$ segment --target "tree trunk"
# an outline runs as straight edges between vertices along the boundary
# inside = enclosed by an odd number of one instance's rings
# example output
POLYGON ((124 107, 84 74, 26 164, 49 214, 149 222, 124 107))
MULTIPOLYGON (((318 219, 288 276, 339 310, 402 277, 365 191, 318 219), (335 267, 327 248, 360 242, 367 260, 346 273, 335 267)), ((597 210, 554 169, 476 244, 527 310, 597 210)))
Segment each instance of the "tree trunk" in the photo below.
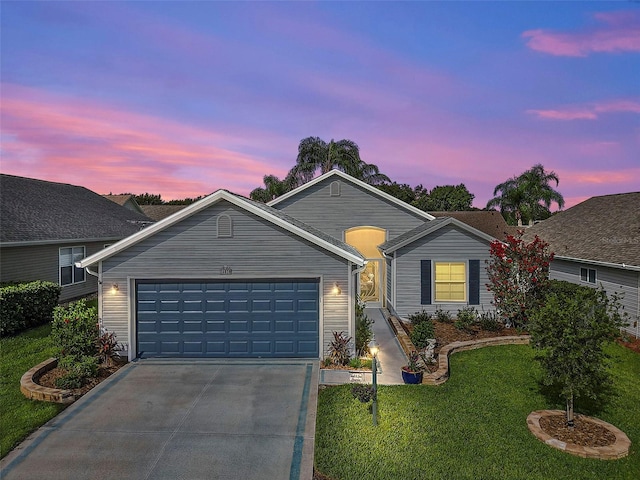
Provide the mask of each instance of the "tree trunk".
POLYGON ((574 400, 573 394, 569 396, 568 396, 566 400, 566 413, 567 425, 571 428, 575 427, 574 426, 574 413, 573 398, 574 400))

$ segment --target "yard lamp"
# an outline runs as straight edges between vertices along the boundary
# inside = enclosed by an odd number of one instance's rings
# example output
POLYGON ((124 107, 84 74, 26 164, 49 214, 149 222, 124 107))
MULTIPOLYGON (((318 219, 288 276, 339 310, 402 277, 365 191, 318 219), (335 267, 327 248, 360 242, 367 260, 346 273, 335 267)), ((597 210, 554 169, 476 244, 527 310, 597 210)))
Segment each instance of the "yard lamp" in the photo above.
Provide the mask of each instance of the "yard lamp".
POLYGON ((375 339, 375 335, 368 345, 370 352, 372 356, 372 386, 373 390, 372 401, 372 408, 373 426, 377 425, 377 355, 379 351, 379 346, 375 339))

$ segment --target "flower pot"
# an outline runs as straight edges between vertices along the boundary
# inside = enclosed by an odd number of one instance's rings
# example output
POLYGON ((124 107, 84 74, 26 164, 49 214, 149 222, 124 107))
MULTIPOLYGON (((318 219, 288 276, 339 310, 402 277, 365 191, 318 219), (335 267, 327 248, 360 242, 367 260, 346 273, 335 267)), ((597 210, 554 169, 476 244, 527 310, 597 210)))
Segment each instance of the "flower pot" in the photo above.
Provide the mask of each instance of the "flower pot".
POLYGON ((423 376, 423 372, 422 371, 418 372, 412 372, 402 369, 401 374, 402 372, 402 377, 405 384, 421 384, 422 382, 423 376))

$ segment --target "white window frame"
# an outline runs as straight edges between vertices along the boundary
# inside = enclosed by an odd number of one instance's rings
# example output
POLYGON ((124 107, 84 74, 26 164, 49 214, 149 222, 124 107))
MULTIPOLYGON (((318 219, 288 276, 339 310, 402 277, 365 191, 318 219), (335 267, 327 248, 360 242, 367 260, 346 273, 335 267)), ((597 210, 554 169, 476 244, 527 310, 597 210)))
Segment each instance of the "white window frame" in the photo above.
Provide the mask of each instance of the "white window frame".
POLYGON ((598 284, 597 283, 597 270, 595 269, 590 268, 586 267, 581 267, 580 270, 580 280, 582 283, 586 283, 592 285, 598 284), (591 276, 591 272, 593 272, 593 281, 590 280, 591 276))
POLYGON ((86 247, 82 245, 75 245, 77 246, 61 247, 59 249, 59 264, 58 268, 59 278, 59 285, 63 287, 86 283, 86 270, 75 267, 75 262, 81 260, 86 257, 86 247), (66 268, 71 266, 71 283, 62 284, 62 268, 66 268), (71 264, 67 263, 63 264, 62 254, 63 250, 71 250, 71 264), (80 270, 82 273, 82 279, 76 281, 76 275, 80 270))
POLYGON ((469 295, 468 288, 468 283, 469 267, 467 261, 460 260, 456 261, 451 260, 432 260, 433 278, 433 289, 432 294, 434 303, 446 304, 447 303, 458 303, 462 304, 468 302, 469 295), (460 264, 464 265, 464 271, 465 277, 463 281, 455 281, 437 282, 437 264, 460 264), (461 283, 464 288, 464 299, 460 300, 439 300, 437 297, 437 289, 436 287, 437 283, 461 283))

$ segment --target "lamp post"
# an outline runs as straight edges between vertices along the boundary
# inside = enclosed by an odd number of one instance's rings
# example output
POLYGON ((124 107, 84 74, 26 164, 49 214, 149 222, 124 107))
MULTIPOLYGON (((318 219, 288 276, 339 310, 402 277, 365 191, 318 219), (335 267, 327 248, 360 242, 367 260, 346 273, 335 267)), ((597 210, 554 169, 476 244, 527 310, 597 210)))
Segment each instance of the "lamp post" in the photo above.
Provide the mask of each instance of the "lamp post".
POLYGON ((377 355, 379 351, 379 346, 375 340, 374 336, 368 345, 370 352, 372 356, 372 386, 373 390, 372 401, 372 407, 373 425, 376 426, 377 424, 377 355))

